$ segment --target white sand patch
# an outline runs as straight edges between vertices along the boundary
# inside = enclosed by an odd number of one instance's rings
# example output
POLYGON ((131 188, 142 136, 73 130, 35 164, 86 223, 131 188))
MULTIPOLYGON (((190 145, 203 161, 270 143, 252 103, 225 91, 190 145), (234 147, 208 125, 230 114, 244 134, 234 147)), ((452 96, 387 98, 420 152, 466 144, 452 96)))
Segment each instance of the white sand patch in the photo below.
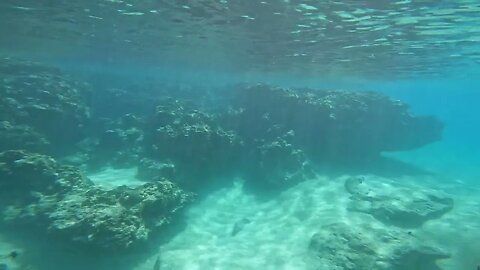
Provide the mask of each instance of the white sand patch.
POLYGON ((146 183, 136 178, 137 171, 137 167, 117 169, 109 167, 102 170, 103 171, 96 172, 92 174, 86 175, 90 180, 100 187, 108 190, 113 189, 119 186, 124 186, 136 187, 146 183))
MULTIPOLYGON (((263 201, 256 199, 253 195, 245 193, 240 182, 236 183, 233 188, 218 190, 203 201, 198 203, 187 212, 187 225, 186 229, 161 248, 162 267, 166 269, 305 269, 308 264, 307 249, 311 236, 319 230, 324 225, 339 222, 344 222, 353 225, 358 222, 375 222, 372 218, 364 214, 347 212, 346 207, 348 196, 343 187, 343 181, 335 181, 327 182, 325 178, 302 183, 271 200, 263 201), (251 221, 236 236, 231 235, 232 229, 236 221, 247 218, 251 221)), ((136 269, 138 270, 151 269, 156 258, 151 258, 148 262, 136 269)))
MULTIPOLYGON (((344 177, 328 180, 324 177, 319 179, 304 182, 284 192, 273 199, 263 201, 244 191, 241 182, 237 182, 234 186, 216 191, 190 208, 186 214, 188 226, 168 243, 158 248, 162 263, 161 269, 187 269, 192 270, 199 269, 309 269, 308 247, 312 235, 321 230, 323 225, 341 222, 354 226, 371 227, 373 232, 365 232, 366 237, 375 232, 374 228, 389 228, 368 214, 347 211, 349 196, 344 187, 344 177), (237 235, 232 236, 231 232, 235 222, 243 218, 251 220, 237 235)), ((480 237, 480 220, 478 216, 480 208, 480 199, 471 196, 467 201, 462 200, 459 195, 451 195, 455 200, 455 208, 443 217, 426 223, 420 229, 412 229, 416 235, 424 239, 426 245, 438 243, 447 247, 452 254, 452 258, 438 263, 446 270, 457 270, 473 264, 472 253, 477 251, 463 245, 467 237, 476 237, 478 244, 480 237)), ((412 190, 421 189, 431 189, 427 186, 428 179, 422 183, 421 179, 404 178, 396 180, 404 185, 412 185, 412 190)), ((154 255, 138 267, 134 270, 151 270, 158 255, 154 255)), ((453 191, 450 187, 440 188, 438 184, 433 188, 453 191)), ((411 231, 408 229, 395 228, 399 230, 411 231)))

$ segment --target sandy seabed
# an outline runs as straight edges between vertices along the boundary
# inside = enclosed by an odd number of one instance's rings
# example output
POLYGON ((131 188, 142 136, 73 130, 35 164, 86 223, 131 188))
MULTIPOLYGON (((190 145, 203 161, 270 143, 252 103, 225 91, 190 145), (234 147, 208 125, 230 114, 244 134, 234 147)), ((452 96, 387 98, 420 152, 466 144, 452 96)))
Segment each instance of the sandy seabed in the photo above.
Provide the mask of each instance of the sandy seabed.
MULTIPOLYGON (((132 270, 152 270, 156 260, 160 257, 161 269, 181 270, 210 269, 232 270, 241 269, 311 269, 311 256, 307 251, 312 235, 321 230, 322 226, 334 223, 343 223, 353 227, 388 228, 369 214, 349 211, 348 206, 350 194, 345 190, 344 183, 347 176, 331 177, 321 176, 317 178, 303 182, 271 198, 260 198, 244 189, 240 178, 232 185, 215 191, 197 202, 185 212, 186 226, 169 241, 158 246, 154 252, 132 270), (245 218, 251 221, 232 237, 232 231, 235 223, 245 218)), ((447 248, 452 258, 438 261, 438 265, 445 270, 475 269, 480 259, 480 189, 468 187, 459 180, 449 182, 443 181, 437 182, 435 177, 404 177, 389 180, 401 182, 403 186, 411 186, 412 190, 427 189, 442 190, 455 200, 454 208, 439 219, 430 220, 413 231, 432 245, 440 245, 447 248)), ((95 183, 108 188, 118 185, 129 185, 136 186, 143 183, 135 178, 135 169, 107 170, 89 176, 95 183)), ((16 247, 11 245, 0 236, 0 253, 5 254, 16 247)), ((16 267, 14 262, 9 262, 11 270, 22 269, 16 267)), ((364 231, 367 236, 376 230, 364 231)))
MULTIPOLYGON (((243 190, 241 181, 236 182, 232 187, 218 190, 194 206, 186 213, 187 223, 186 228, 165 245, 158 247, 158 255, 153 256, 134 270, 150 270, 159 255, 164 269, 311 269, 308 247, 311 237, 325 225, 342 222, 355 227, 388 227, 368 214, 348 211, 347 207, 349 196, 344 187, 345 176, 332 179, 322 177, 304 182, 288 190, 271 200, 261 200, 243 190), (236 236, 231 235, 234 223, 244 218, 251 220, 236 236)), ((414 230, 416 235, 420 236, 431 245, 440 245, 446 248, 451 255, 450 259, 438 261, 438 265, 446 270, 475 269, 480 259, 480 199, 477 195, 480 190, 470 189, 460 189, 463 183, 454 183, 447 185, 435 185, 435 190, 443 190, 456 201, 453 210, 441 217, 427 222, 420 228, 414 230)), ((425 179, 424 183, 420 184, 421 180, 414 178, 395 179, 406 186, 411 185, 413 189, 427 189, 434 183, 432 179, 425 179)), ((372 230, 363 232, 367 234, 376 232, 372 230)))

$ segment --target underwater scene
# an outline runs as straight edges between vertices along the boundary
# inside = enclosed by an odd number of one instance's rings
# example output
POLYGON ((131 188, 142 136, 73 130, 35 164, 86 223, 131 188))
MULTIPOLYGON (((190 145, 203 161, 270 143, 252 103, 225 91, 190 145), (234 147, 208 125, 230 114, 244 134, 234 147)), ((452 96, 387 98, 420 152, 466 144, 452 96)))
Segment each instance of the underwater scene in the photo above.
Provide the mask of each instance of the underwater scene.
POLYGON ((2 0, 0 10, 0 270, 351 270, 480 270, 480 1, 473 0, 216 0, 2 0))

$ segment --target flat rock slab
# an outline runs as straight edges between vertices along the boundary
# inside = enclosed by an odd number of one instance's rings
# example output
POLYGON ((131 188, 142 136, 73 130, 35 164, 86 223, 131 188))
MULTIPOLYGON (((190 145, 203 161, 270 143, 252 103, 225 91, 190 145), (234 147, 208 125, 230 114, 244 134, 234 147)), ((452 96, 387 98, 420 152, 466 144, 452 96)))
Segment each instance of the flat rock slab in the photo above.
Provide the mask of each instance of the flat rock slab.
POLYGON ((438 191, 416 186, 409 186, 401 183, 397 183, 387 179, 373 177, 355 176, 347 179, 345 183, 345 188, 351 195, 351 199, 348 210, 369 213, 378 220, 388 225, 392 225, 405 228, 413 228, 422 226, 426 221, 439 218, 452 209, 454 204, 452 199, 438 191))

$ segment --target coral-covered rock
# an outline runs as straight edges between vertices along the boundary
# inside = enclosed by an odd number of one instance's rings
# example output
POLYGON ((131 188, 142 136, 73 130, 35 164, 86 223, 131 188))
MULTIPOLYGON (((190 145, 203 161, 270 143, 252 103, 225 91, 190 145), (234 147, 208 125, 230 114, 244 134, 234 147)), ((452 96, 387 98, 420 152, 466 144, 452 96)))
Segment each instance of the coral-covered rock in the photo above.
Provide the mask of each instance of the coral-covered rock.
MULTIPOLYGON (((0 121, 7 121, 17 130, 22 129, 31 133, 36 137, 38 133, 51 145, 55 144, 55 148, 50 148, 51 153, 64 147, 70 147, 74 143, 84 138, 87 122, 90 116, 90 111, 87 105, 90 93, 87 85, 76 81, 56 69, 25 61, 18 61, 7 58, 3 58, 0 62, 0 97, 0 121)), ((18 141, 13 146, 22 149, 31 149, 30 142, 25 141, 25 146, 18 145, 18 141)))
POLYGON ((5 203, 9 203, 8 198, 13 197, 13 201, 21 201, 26 199, 29 201, 37 195, 32 193, 38 192, 48 195, 57 195, 66 193, 77 188, 89 185, 89 181, 76 169, 72 167, 59 165, 53 158, 44 155, 31 153, 21 150, 11 150, 0 153, 0 192, 2 193, 1 200, 5 203))
POLYGON ((170 222, 174 216, 192 200, 192 194, 183 192, 177 186, 166 180, 146 184, 136 188, 120 187, 108 191, 98 188, 92 184, 74 167, 61 165, 51 158, 47 156, 20 151, 7 151, 0 154, 0 210, 2 214, 4 224, 35 231, 44 234, 51 235, 68 244, 95 250, 110 251, 123 251, 140 246, 148 240, 152 233, 157 232, 170 222))
POLYGON ((309 154, 310 158, 338 159, 376 155, 383 151, 407 150, 417 148, 440 139, 443 125, 432 117, 411 116, 406 105, 375 92, 323 91, 313 91, 302 89, 293 90, 263 85, 240 88, 233 103, 234 110, 225 121, 235 128, 238 134, 244 137, 247 142, 261 138, 269 140, 274 139, 279 133, 283 134, 291 130, 295 133, 292 143, 309 154), (276 134, 271 132, 274 127, 279 130, 276 134))
POLYGON ((176 172, 175 165, 170 162, 165 163, 146 158, 140 160, 137 171, 137 178, 146 181, 158 181, 164 179, 174 179, 176 172))
POLYGON ((194 109, 189 108, 187 105, 180 102, 171 100, 166 102, 162 105, 157 106, 155 113, 150 120, 146 132, 146 151, 151 158, 166 163, 173 163, 176 169, 178 180, 189 186, 197 186, 202 184, 202 180, 220 175, 225 172, 233 170, 233 166, 238 159, 242 156, 242 141, 233 131, 225 129, 219 125, 214 115, 194 109), (193 178, 198 182, 190 182, 193 178))
POLYGON ((309 249, 313 258, 313 269, 363 270, 404 270, 411 269, 434 270, 440 270, 436 263, 437 260, 449 258, 449 254, 441 248, 437 247, 433 244, 427 244, 415 236, 402 231, 393 229, 363 228, 356 228, 343 223, 338 223, 322 227, 320 231, 312 236, 310 243, 309 249))
POLYGON ((250 165, 245 169, 248 183, 261 187, 272 189, 286 188, 305 180, 311 178, 315 175, 312 166, 302 150, 296 149, 282 137, 272 142, 265 143, 257 148, 253 155, 249 160, 250 165))
POLYGON ((137 164, 143 153, 144 127, 144 122, 142 118, 131 114, 127 114, 117 119, 108 119, 99 124, 96 131, 96 135, 98 139, 95 144, 88 148, 90 160, 89 163, 90 167, 98 167, 107 165, 115 167, 125 167, 134 166, 137 164))
POLYGON ((8 150, 17 149, 23 149, 31 151, 36 151, 43 152, 47 150, 50 145, 49 141, 41 134, 37 132, 28 125, 14 125, 7 121, 0 121, 0 152, 8 150))
POLYGON ((413 190, 411 187, 404 187, 400 184, 384 179, 380 181, 376 180, 371 177, 357 177, 348 178, 345 183, 345 188, 351 195, 351 201, 349 205, 350 210, 368 213, 384 223, 401 227, 418 227, 429 220, 439 218, 453 208, 453 200, 437 191, 432 190, 418 189, 413 190))
POLYGON ((52 210, 45 214, 49 222, 48 233, 67 236, 69 241, 82 246, 110 251, 122 251, 140 246, 148 241, 152 233, 157 231, 172 221, 172 217, 191 200, 191 195, 183 192, 170 182, 165 181, 146 184, 137 188, 121 187, 108 191, 92 187, 82 192, 71 193, 62 200, 58 202, 52 210))

